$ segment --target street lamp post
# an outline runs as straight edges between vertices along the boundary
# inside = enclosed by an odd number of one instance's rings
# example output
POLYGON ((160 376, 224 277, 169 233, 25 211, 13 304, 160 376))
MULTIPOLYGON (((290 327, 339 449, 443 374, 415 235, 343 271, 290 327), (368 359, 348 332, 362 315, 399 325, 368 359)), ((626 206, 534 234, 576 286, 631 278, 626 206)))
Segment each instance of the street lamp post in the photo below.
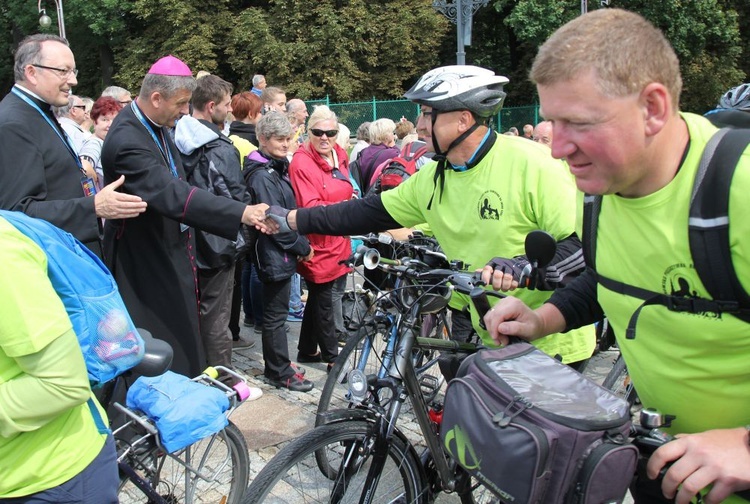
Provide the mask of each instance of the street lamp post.
POLYGON ((457 64, 461 65, 465 65, 465 56, 464 47, 471 44, 471 30, 473 15, 477 10, 487 4, 490 0, 433 0, 433 7, 444 15, 453 23, 457 25, 457 64))
MULTIPOLYGON (((53 0, 55 4, 57 16, 58 29, 60 37, 66 38, 64 22, 63 7, 62 0, 53 0)), ((46 14, 46 10, 42 6, 42 0, 38 0, 39 23, 42 27, 46 28, 51 25, 51 18, 46 14)))

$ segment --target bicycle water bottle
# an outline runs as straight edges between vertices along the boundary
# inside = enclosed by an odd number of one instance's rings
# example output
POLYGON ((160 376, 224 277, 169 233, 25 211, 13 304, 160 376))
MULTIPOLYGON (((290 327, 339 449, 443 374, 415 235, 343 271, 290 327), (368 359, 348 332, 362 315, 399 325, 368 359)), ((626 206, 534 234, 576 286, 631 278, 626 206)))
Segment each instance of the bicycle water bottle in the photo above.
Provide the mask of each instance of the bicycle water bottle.
POLYGON ((439 434, 443 418, 443 405, 439 403, 433 403, 428 410, 428 414, 433 430, 437 434, 439 434))

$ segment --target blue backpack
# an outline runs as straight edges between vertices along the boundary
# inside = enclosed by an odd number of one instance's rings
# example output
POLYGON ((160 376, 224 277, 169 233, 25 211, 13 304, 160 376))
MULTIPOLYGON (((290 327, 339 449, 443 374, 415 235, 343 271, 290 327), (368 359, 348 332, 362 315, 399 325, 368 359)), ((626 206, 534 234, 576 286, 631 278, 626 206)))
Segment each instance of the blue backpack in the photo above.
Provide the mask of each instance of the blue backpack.
POLYGON ((47 255, 49 279, 64 305, 80 344, 91 384, 98 385, 111 380, 140 362, 144 354, 144 341, 138 333, 126 309, 113 277, 102 261, 80 242, 68 233, 43 220, 30 217, 22 213, 0 210, 0 217, 4 218, 19 231, 36 243, 47 255))

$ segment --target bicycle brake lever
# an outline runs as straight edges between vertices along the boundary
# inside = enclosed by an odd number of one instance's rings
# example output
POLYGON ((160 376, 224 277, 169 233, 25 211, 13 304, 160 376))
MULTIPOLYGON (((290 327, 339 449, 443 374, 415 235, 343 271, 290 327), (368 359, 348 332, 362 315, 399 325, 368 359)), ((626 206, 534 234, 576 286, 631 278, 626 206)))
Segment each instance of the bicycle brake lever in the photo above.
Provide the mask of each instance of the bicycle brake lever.
POLYGON ((491 307, 487 298, 487 294, 486 290, 480 287, 475 287, 470 291, 470 296, 479 316, 479 323, 482 328, 486 330, 486 327, 483 319, 485 315, 491 308, 491 307))

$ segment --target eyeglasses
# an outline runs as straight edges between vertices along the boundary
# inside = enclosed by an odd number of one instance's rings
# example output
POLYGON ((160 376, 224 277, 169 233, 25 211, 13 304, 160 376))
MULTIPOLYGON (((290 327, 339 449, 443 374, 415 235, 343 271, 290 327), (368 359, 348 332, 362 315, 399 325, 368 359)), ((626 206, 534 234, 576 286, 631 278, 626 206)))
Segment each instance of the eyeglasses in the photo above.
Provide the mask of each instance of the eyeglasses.
POLYGON ((67 78, 72 75, 77 78, 78 73, 78 69, 72 68, 74 69, 64 69, 53 67, 37 64, 31 64, 31 66, 44 69, 50 70, 56 72, 59 77, 63 78, 67 78))
POLYGON ((123 100, 119 101, 119 103, 124 106, 126 106, 133 102, 131 101, 133 100, 123 100))
POLYGON ((333 138, 337 136, 339 132, 338 130, 327 130, 315 129, 311 129, 310 131, 313 135, 317 137, 321 137, 325 135, 329 138, 333 138))
POLYGON ((77 108, 83 110, 85 110, 86 106, 84 105, 73 105, 72 108, 77 108))

